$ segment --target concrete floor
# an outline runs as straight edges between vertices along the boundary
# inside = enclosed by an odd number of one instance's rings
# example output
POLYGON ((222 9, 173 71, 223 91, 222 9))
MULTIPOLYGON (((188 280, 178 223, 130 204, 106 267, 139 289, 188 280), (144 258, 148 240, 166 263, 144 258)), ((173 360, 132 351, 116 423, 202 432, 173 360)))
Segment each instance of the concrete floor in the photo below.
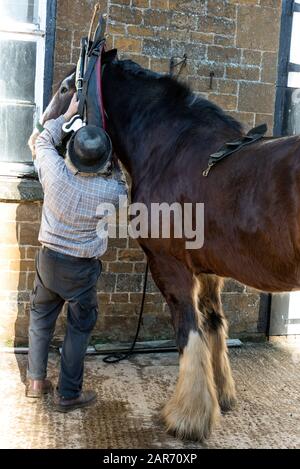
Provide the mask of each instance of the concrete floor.
MULTIPOLYGON (((0 415, 0 448, 9 448, 162 448, 300 448, 300 349, 286 345, 248 344, 239 349, 230 349, 230 356, 237 387, 239 403, 235 410, 222 416, 220 424, 206 444, 179 441, 166 434, 157 417, 159 408, 170 395, 176 380, 178 365, 178 358, 176 353, 140 355, 115 365, 104 364, 100 356, 87 358, 85 381, 86 385, 98 391, 98 401, 93 407, 83 410, 77 410, 69 414, 60 414, 52 410, 50 397, 40 400, 29 400, 24 397, 24 388, 19 375, 25 376, 26 355, 0 354, 0 390, 1 394, 0 415)), ((60 357, 54 354, 50 356, 49 369, 49 377, 56 381, 60 357)))

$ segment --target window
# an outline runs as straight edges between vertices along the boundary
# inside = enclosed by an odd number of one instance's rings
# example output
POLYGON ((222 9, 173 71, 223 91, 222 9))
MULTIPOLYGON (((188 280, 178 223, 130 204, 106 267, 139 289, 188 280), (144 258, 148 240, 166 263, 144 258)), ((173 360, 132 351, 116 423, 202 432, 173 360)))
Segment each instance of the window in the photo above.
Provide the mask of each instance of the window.
POLYGON ((300 0, 283 0, 282 5, 281 34, 278 67, 277 90, 276 96, 274 136, 300 134, 300 50, 299 46, 300 42, 300 0))
MULTIPOLYGON (((27 145, 27 141, 31 133, 36 120, 42 114, 44 95, 44 75, 46 28, 47 0, 0 0, 0 174, 9 174, 25 175, 33 172, 31 153, 27 145)), ((55 3, 52 0, 48 3, 55 3)))
POLYGON ((300 88, 300 50, 299 46, 300 42, 300 0, 295 0, 293 7, 293 15, 291 36, 290 53, 289 59, 288 76, 288 87, 296 88, 300 88))

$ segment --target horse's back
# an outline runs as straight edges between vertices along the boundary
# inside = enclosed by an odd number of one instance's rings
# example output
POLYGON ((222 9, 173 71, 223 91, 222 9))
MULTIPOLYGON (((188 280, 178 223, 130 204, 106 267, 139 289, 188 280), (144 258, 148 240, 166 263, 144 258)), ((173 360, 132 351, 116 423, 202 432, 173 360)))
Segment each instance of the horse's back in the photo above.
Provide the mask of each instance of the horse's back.
MULTIPOLYGON (((201 249, 189 250, 181 253, 182 259, 192 265, 195 272, 206 272, 233 278, 262 290, 281 291, 300 288, 299 262, 300 254, 300 136, 276 139, 265 139, 252 144, 229 156, 214 166, 206 178, 202 173, 206 167, 209 155, 201 150, 201 146, 185 157, 174 158, 174 164, 160 175, 160 184, 156 186, 155 202, 181 202, 204 203, 204 244, 201 249)), ((169 248, 179 247, 179 243, 176 239, 165 245, 169 248)), ((150 203, 151 190, 147 196, 150 203)))

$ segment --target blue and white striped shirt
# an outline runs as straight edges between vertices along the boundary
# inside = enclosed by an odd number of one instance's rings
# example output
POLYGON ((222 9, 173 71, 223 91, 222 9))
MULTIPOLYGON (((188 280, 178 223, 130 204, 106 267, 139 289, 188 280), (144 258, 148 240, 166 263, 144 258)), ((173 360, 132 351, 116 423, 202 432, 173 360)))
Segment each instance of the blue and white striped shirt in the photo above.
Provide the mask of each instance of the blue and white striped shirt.
POLYGON ((97 209, 101 203, 110 203, 117 205, 121 195, 127 195, 126 183, 120 179, 120 175, 116 174, 109 178, 98 176, 82 176, 67 166, 64 160, 58 153, 55 147, 62 141, 62 126, 64 122, 64 116, 58 118, 45 123, 45 129, 36 140, 36 156, 35 165, 37 169, 40 181, 44 190, 44 200, 41 225, 39 235, 39 240, 42 245, 59 252, 78 257, 90 258, 102 256, 107 248, 107 238, 97 237, 97 226, 102 216, 97 213, 97 209))

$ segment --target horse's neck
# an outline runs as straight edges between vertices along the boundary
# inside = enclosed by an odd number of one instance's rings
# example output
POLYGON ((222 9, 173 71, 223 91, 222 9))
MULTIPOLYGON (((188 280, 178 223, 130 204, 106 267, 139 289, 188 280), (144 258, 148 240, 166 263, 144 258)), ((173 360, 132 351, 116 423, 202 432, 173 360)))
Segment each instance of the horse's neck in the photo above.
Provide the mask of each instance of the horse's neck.
POLYGON ((108 116, 108 130, 112 139, 115 150, 119 158, 132 178, 140 173, 140 168, 147 164, 148 154, 147 150, 142 152, 138 150, 141 140, 146 139, 147 125, 145 121, 137 133, 136 127, 140 121, 139 111, 137 111, 131 101, 130 94, 127 89, 120 86, 117 97, 112 93, 108 99, 106 111, 108 116))
MULTIPOLYGON (((147 96, 147 92, 141 93, 140 100, 137 96, 138 92, 134 96, 131 89, 126 89, 126 82, 119 82, 114 90, 108 91, 109 95, 107 106, 109 125, 109 129, 118 156, 131 176, 134 182, 138 183, 152 166, 160 164, 162 169, 164 162, 158 159, 168 152, 168 146, 173 149, 177 138, 180 134, 185 124, 184 117, 176 117, 173 122, 170 117, 166 121, 161 116, 161 111, 158 106, 156 117, 153 108, 149 114, 144 112, 148 105, 147 96), (159 143, 160 155, 156 151, 159 143), (143 104, 143 98, 146 102, 143 104)), ((199 141, 201 141, 201 131, 206 142, 212 141, 210 144, 206 143, 207 150, 213 152, 217 149, 215 146, 224 143, 232 138, 237 138, 240 133, 221 122, 213 129, 208 128, 204 129, 199 128, 199 141)))

